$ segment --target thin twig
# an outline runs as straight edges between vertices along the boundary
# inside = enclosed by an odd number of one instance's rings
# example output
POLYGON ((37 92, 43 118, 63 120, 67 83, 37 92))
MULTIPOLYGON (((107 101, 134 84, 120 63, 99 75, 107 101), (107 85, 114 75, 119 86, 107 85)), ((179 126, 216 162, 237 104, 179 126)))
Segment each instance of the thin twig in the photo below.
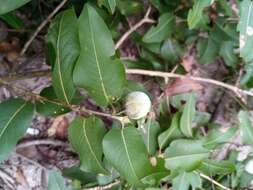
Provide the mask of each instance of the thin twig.
POLYGON ((44 145, 51 145, 55 146, 68 147, 69 145, 61 141, 57 140, 53 139, 55 140, 47 139, 36 139, 38 140, 33 140, 25 142, 23 142, 19 144, 16 146, 16 150, 23 149, 31 146, 44 145))
POLYGON ((47 97, 44 97, 40 95, 27 90, 20 86, 12 84, 12 83, 1 78, 0 79, 0 84, 5 85, 14 90, 18 90, 22 91, 25 95, 30 96, 36 100, 37 101, 44 102, 48 102, 71 109, 73 111, 89 114, 94 115, 110 118, 114 120, 120 121, 122 124, 125 120, 125 117, 121 117, 112 115, 113 114, 105 113, 88 109, 85 108, 78 105, 71 105, 61 101, 57 100, 48 99, 47 97))
POLYGON ((53 11, 39 26, 33 34, 25 44, 23 48, 20 53, 20 56, 23 56, 26 52, 28 48, 39 33, 48 23, 55 15, 65 4, 67 1, 68 0, 63 0, 53 11))
POLYGON ((29 163, 39 167, 40 168, 44 170, 46 170, 48 169, 36 161, 29 158, 19 153, 14 153, 14 156, 15 154, 18 158, 19 157, 29 163))
POLYGON ((201 177, 209 181, 213 184, 214 184, 219 187, 223 189, 224 190, 233 190, 221 184, 208 176, 202 173, 196 172, 194 172, 200 175, 200 177, 201 177))
POLYGON ((22 80, 38 77, 49 77, 51 75, 51 71, 49 70, 39 70, 37 71, 33 71, 25 73, 10 73, 7 75, 1 76, 2 79, 8 81, 13 81, 22 80))
POLYGON ((151 7, 149 7, 146 14, 145 15, 143 19, 142 19, 134 25, 125 33, 124 34, 118 41, 115 46, 115 49, 118 49, 123 43, 130 35, 131 34, 135 31, 141 26, 146 23, 154 23, 155 21, 149 18, 150 13, 151 11, 151 7))
POLYGON ((196 81, 207 83, 222 87, 224 88, 233 91, 238 97, 238 93, 250 96, 253 96, 253 92, 241 89, 235 86, 227 84, 223 82, 218 81, 213 79, 204 78, 191 76, 187 76, 179 74, 165 72, 157 71, 144 70, 138 69, 127 69, 126 72, 128 74, 134 74, 150 76, 166 78, 166 77, 171 78, 187 78, 196 81))
POLYGON ((101 190, 110 189, 114 186, 120 184, 121 182, 117 180, 117 181, 111 183, 103 186, 99 186, 90 188, 85 188, 82 190, 101 190))

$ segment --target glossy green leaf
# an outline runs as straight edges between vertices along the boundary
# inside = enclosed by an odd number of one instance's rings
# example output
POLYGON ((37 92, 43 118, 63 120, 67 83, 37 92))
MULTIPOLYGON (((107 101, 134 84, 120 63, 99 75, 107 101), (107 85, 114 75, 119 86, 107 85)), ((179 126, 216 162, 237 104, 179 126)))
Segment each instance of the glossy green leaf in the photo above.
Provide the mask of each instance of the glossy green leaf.
POLYGON ((183 134, 187 137, 191 137, 193 136, 192 127, 193 120, 196 112, 195 106, 196 102, 196 96, 194 92, 193 92, 188 95, 187 102, 183 110, 183 112, 180 121, 180 128, 183 134))
POLYGON ((52 74, 52 83, 56 94, 59 99, 64 101, 68 104, 70 104, 72 99, 75 94, 75 89, 72 77, 73 68, 79 54, 78 29, 77 23, 77 19, 75 14, 74 9, 70 9, 61 13, 55 18, 50 27, 47 34, 46 41, 52 45, 54 52, 55 58, 51 58, 55 61, 51 63, 53 67, 52 74))
POLYGON ((137 186, 143 186, 143 183, 140 182, 140 179, 152 173, 152 167, 149 161, 147 149, 138 130, 131 126, 130 127, 126 127, 122 129, 116 128, 112 129, 104 138, 103 143, 103 148, 105 157, 126 180, 131 184, 137 186))
POLYGON ((238 129, 234 127, 230 127, 226 132, 223 132, 218 129, 214 129, 208 133, 208 134, 203 140, 203 145, 205 148, 212 149, 216 148, 217 146, 225 143, 229 141, 235 134, 237 130, 238 129))
POLYGON ((150 155, 154 155, 156 152, 157 147, 158 145, 157 138, 160 131, 160 127, 158 122, 151 118, 148 118, 147 122, 145 123, 143 127, 140 128, 141 133, 144 140, 144 142, 147 148, 148 152, 150 155))
POLYGON ((66 187, 64 179, 59 172, 54 171, 50 171, 49 173, 48 186, 48 190, 69 190, 71 189, 66 187))
POLYGON ((197 169, 200 165, 202 161, 208 157, 209 153, 209 151, 202 146, 202 142, 198 140, 193 140, 179 139, 181 140, 176 140, 172 142, 168 148, 165 151, 164 158, 165 156, 165 167, 173 171, 174 172, 176 172, 180 170, 187 171, 191 171, 197 169))
POLYGON ((231 41, 227 41, 223 42, 220 49, 220 53, 219 53, 220 55, 224 60, 226 64, 226 65, 234 67, 238 62, 238 58, 237 57, 234 53, 234 43, 231 41))
POLYGON ((197 189, 202 187, 202 181, 199 175, 195 173, 191 172, 192 173, 182 172, 181 171, 180 175, 173 179, 172 184, 172 189, 175 190, 188 190, 190 187, 191 185, 192 189, 197 189))
POLYGON ((74 120, 71 124, 68 132, 69 136, 69 141, 73 148, 78 154, 81 162, 80 167, 83 171, 89 172, 100 173, 107 173, 102 163, 102 152, 103 154, 102 145, 102 141, 106 131, 102 121, 99 119, 95 117, 91 117, 86 119, 84 118, 78 118, 74 120))
POLYGON ((201 171, 208 175, 215 175, 217 174, 222 175, 226 175, 231 173, 235 171, 235 166, 232 162, 228 161, 218 160, 204 160, 201 165, 199 169, 201 171))
POLYGON ((163 149, 168 146, 168 145, 171 141, 177 139, 175 138, 179 138, 183 136, 180 130, 179 129, 179 124, 180 114, 178 113, 173 116, 172 121, 170 126, 167 130, 160 134, 158 138, 159 148, 162 149, 163 149))
POLYGON ((99 105, 104 106, 108 105, 116 97, 121 95, 125 81, 125 74, 123 65, 117 60, 115 60, 109 58, 115 54, 114 45, 110 32, 106 25, 102 19, 91 5, 86 4, 79 18, 79 35, 81 46, 81 50, 79 58, 77 62, 73 73, 74 81, 76 85, 83 88, 87 90, 89 94, 99 105))
POLYGON ((3 0, 1 1, 0 2, 0 15, 1 15, 16 9, 29 2, 31 0, 3 0))
POLYGON ((205 8, 211 5, 214 1, 212 0, 195 0, 195 2, 193 8, 189 11, 187 19, 188 25, 190 29, 194 29, 206 23, 208 19, 206 17, 203 13, 204 8, 205 8))
POLYGON ((163 13, 159 18, 158 25, 156 26, 152 26, 143 37, 143 41, 147 43, 161 42, 167 38, 170 34, 172 31, 173 24, 174 18, 172 14, 168 13, 163 13))
POLYGON ((5 160, 15 147, 16 144, 22 137, 26 132, 27 129, 30 125, 31 124, 34 112, 34 106, 30 103, 27 102, 20 99, 10 99, 0 104, 0 157, 0 161, 1 161, 5 160))
POLYGON ((253 142, 253 129, 250 119, 249 114, 245 111, 240 111, 238 115, 240 127, 240 131, 242 136, 242 139, 243 143, 247 144, 251 144, 252 146, 253 142))
POLYGON ((253 60, 253 56, 252 52, 253 46, 253 4, 251 0, 243 0, 240 5, 240 19, 237 28, 240 34, 240 56, 247 62, 253 60))

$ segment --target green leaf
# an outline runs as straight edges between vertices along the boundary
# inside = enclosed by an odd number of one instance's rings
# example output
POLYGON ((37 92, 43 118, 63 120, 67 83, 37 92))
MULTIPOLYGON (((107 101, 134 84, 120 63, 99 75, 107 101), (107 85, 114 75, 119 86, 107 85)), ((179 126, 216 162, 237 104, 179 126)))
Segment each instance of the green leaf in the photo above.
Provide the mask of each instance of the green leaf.
POLYGON ((54 171, 50 171, 49 173, 48 186, 48 190, 71 190, 65 186, 64 178, 63 178, 59 172, 54 171))
MULTIPOLYGON (((66 113, 70 111, 71 110, 60 105, 58 105, 49 101, 45 101, 47 100, 43 101, 37 101, 36 104, 36 111, 44 116, 57 116, 66 113)), ((56 95, 52 86, 49 87, 45 88, 44 88, 40 94, 40 95, 49 99, 50 100, 56 100, 57 102, 57 98, 56 95)))
POLYGON ((188 95, 187 102, 183 110, 183 112, 180 121, 180 128, 183 134, 187 137, 191 137, 193 136, 192 131, 192 125, 193 121, 196 111, 195 107, 196 101, 196 97, 194 92, 193 92, 188 95))
POLYGON ((241 57, 247 62, 253 60, 253 56, 252 52, 253 46, 253 4, 251 0, 243 0, 240 5, 240 19, 237 27, 237 31, 239 31, 240 35, 240 57, 241 57))
POLYGON ((170 39, 167 40, 166 39, 161 47, 161 56, 166 60, 171 61, 175 61, 179 60, 179 59, 181 55, 181 51, 182 51, 180 46, 178 42, 174 40, 170 39))
POLYGON ((138 13, 139 12, 143 9, 143 6, 140 1, 136 0, 117 0, 117 6, 120 11, 121 14, 125 16, 127 16, 138 13))
POLYGON ((143 41, 147 43, 161 42, 164 40, 171 34, 173 25, 174 23, 174 18, 172 14, 168 13, 163 13, 159 18, 158 25, 156 26, 152 26, 143 37, 143 41))
POLYGON ((109 12, 113 14, 115 11, 115 9, 117 5, 117 0, 100 0, 97 2, 101 5, 104 5, 108 10, 109 12))
POLYGON ((197 140, 193 140, 179 139, 181 140, 176 140, 172 142, 168 148, 165 151, 164 158, 165 156, 165 167, 173 171, 174 172, 178 172, 179 170, 183 170, 188 172, 197 169, 203 160, 208 157, 209 153, 209 151, 203 147, 201 141, 197 140))
POLYGON ((219 160, 204 160, 201 165, 199 169, 200 170, 206 174, 209 175, 217 175, 215 174, 222 175, 226 175, 231 173, 235 171, 235 166, 232 162, 228 161, 219 160))
POLYGON ((78 180, 83 184, 95 183, 97 180, 97 175, 93 174, 95 173, 90 173, 82 171, 78 166, 74 166, 70 168, 65 168, 62 172, 62 174, 63 176, 68 178, 72 180, 78 180))
POLYGON ((173 179, 172 184, 172 189, 175 190, 188 190, 192 185, 192 189, 201 188, 202 186, 202 181, 199 175, 195 173, 191 172, 192 173, 182 172, 181 173, 181 174, 175 178, 173 179))
POLYGON ((95 117, 91 117, 86 119, 84 118, 78 118, 74 120, 71 124, 68 132, 69 136, 69 141, 73 148, 78 154, 81 162, 80 167, 82 170, 87 172, 102 173, 106 174, 107 172, 104 168, 102 162, 102 141, 106 131, 104 127, 103 122, 99 119, 95 117))
POLYGON ((0 1, 0 15, 1 15, 16 9, 22 6, 30 1, 31 0, 14 0, 16 1, 10 0, 3 0, 5 1, 0 1))
POLYGON ((1 161, 5 160, 15 147, 16 144, 25 133, 27 129, 30 125, 31 124, 34 112, 34 106, 31 104, 20 99, 10 99, 0 104, 0 157, 0 161, 1 161))
POLYGON ((226 65, 230 66, 235 67, 236 63, 238 63, 238 59, 236 55, 234 53, 234 42, 232 41, 224 41, 221 45, 220 52, 221 53, 219 53, 222 58, 223 56, 224 62, 225 60, 226 65))
POLYGON ((107 106, 116 97, 121 95, 125 81, 125 73, 123 65, 117 60, 112 60, 109 58, 115 54, 114 45, 110 32, 106 25, 102 19, 97 13, 95 9, 90 5, 86 4, 79 18, 79 35, 81 46, 81 51, 80 56, 77 62, 73 73, 74 81, 76 85, 83 88, 87 90, 89 94, 99 105, 103 106, 107 106))
POLYGON ((213 3, 213 0, 195 0, 195 2, 193 8, 189 11, 187 19, 188 25, 190 30, 191 29, 195 29, 201 25, 205 24, 208 20, 204 14, 203 13, 204 8, 208 7, 209 6, 213 3))
POLYGON ((147 122, 146 122, 142 128, 140 128, 141 132, 143 138, 149 154, 152 155, 153 155, 157 152, 156 151, 158 145, 157 141, 157 137, 160 131, 160 128, 159 123, 152 118, 148 118, 147 122))
POLYGON ((230 127, 226 132, 222 132, 218 129, 214 129, 208 133, 208 134, 203 140, 203 146, 208 149, 213 149, 217 147, 219 145, 228 142, 235 134, 237 130, 238 129, 234 127, 230 127))
POLYGON ((148 153, 145 145, 143 141, 141 136, 136 128, 129 126, 131 127, 126 127, 122 129, 115 128, 110 131, 104 138, 103 143, 103 148, 105 157, 122 176, 131 184, 137 186, 144 186, 140 181, 140 179, 152 173, 152 167, 149 161, 148 157, 148 153))
POLYGON ((241 135, 242 135, 242 139, 243 143, 252 145, 253 143, 253 129, 248 112, 244 111, 240 111, 238 115, 240 127, 241 135))
POLYGON ((164 159, 152 157, 154 158, 152 159, 156 159, 157 164, 156 165, 153 172, 150 174, 141 179, 141 182, 148 185, 149 186, 158 186, 163 178, 165 178, 165 177, 170 175, 170 171, 165 168, 164 163, 164 159))
POLYGON ((158 140, 160 150, 168 146, 168 145, 171 141, 177 139, 175 138, 179 138, 183 136, 180 130, 179 129, 179 123, 180 115, 181 114, 177 113, 173 116, 172 121, 170 127, 165 131, 159 135, 158 140))
POLYGON ((79 54, 78 29, 77 23, 77 19, 75 14, 74 9, 70 9, 63 12, 56 16, 49 29, 46 38, 47 43, 50 43, 54 50, 55 58, 51 58, 55 61, 51 63, 53 67, 52 74, 52 83, 56 94, 59 99, 64 101, 68 104, 70 104, 72 99, 75 94, 75 89, 72 77, 73 68, 79 54))
POLYGON ((201 39, 199 40, 197 45, 198 55, 199 62, 202 64, 208 64, 212 63, 217 56, 218 56, 220 48, 220 44, 216 42, 213 38, 214 34, 211 34, 208 39, 201 39))
POLYGON ((23 23, 21 19, 12 12, 2 15, 0 15, 0 18, 13 28, 16 29, 21 29, 23 27, 23 23))

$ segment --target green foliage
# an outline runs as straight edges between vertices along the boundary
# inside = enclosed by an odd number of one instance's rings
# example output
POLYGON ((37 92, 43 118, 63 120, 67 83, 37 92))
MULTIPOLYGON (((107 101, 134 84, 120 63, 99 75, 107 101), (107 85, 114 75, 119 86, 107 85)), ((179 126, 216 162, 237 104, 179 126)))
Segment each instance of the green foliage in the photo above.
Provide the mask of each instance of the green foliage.
POLYGON ((33 117, 34 111, 34 107, 31 103, 23 101, 24 100, 18 99, 10 99, 0 104, 0 119, 1 117, 0 124, 0 161, 4 160, 8 157, 12 150, 14 150, 15 146, 19 140, 25 133, 27 129, 30 125, 33 117))
POLYGON ((240 5, 240 18, 237 29, 239 31, 240 35, 240 56, 247 62, 252 61, 253 57, 251 51, 253 47, 253 5, 252 1, 248 0, 243 0, 240 5))
POLYGON ((0 4, 0 15, 2 15, 18 8, 29 2, 31 0, 14 0, 16 1, 10 0, 3 0, 5 1, 1 1, 0 4))
MULTIPOLYGON (((177 85, 173 85, 175 81, 168 81, 161 71, 190 76, 205 76, 205 67, 212 69, 213 65, 197 65, 218 63, 218 70, 225 68, 224 76, 221 76, 223 82, 240 85, 246 90, 252 89, 253 59, 253 4, 251 0, 239 0, 231 4, 225 0, 193 0, 189 1, 151 0, 147 1, 131 0, 112 0, 82 1, 77 0, 66 3, 53 18, 45 37, 46 61, 51 68, 52 84, 44 89, 29 102, 19 99, 10 99, 0 103, 0 161, 6 160, 31 123, 35 107, 37 114, 49 117, 54 117, 74 111, 79 115, 71 123, 68 129, 68 141, 80 160, 80 165, 63 169, 63 176, 73 181, 68 188, 59 172, 49 172, 48 190, 82 189, 118 183, 110 189, 139 189, 156 190, 171 186, 173 190, 204 189, 209 190, 214 189, 207 180, 216 182, 235 189, 247 188, 253 178, 245 169, 245 164, 252 159, 251 153, 244 161, 237 159, 241 153, 233 151, 222 160, 214 159, 216 153, 239 134, 243 142, 239 145, 253 145, 253 131, 250 111, 252 104, 252 99, 241 96, 241 92, 230 86, 228 87, 240 97, 238 106, 249 109, 238 113, 237 118, 226 131, 224 126, 215 124, 212 106, 207 105, 197 98, 214 96, 205 90, 206 84, 203 84, 203 91, 195 92, 194 83, 186 82, 192 78, 183 78, 185 83, 177 85), (152 97, 152 107, 148 115, 136 121, 129 119, 125 111, 127 95, 134 91, 141 91, 152 97), (144 77, 126 76, 133 69, 141 69, 152 70, 161 75, 153 80, 144 77), (138 21, 144 15, 148 6, 151 6, 150 22, 138 21), (123 36, 122 32, 126 32, 126 39, 116 51, 115 43, 123 36), (167 96, 166 91, 173 91, 174 96, 167 96), (240 8, 238 16, 236 5, 240 8)), ((0 19, 15 31, 25 28, 23 8, 17 11, 14 10, 29 2, 29 0, 0 1, 0 19)), ((24 10, 31 6, 37 7, 37 2, 25 5, 24 10)), ((51 12, 52 5, 60 0, 48 2, 51 12)), ((24 93, 29 100, 31 93, 24 93)), ((21 38, 29 35, 21 33, 21 38)), ((134 103, 133 108, 140 109, 134 103)), ((22 38, 21 43, 26 42, 22 38)), ((215 81, 217 85, 222 83, 215 81)))
POLYGON ((189 11, 187 19, 188 24, 190 29, 194 29, 197 28, 202 25, 206 24, 208 22, 208 18, 207 15, 203 14, 203 11, 206 7, 211 5, 214 1, 215 0, 195 0, 195 2, 193 8, 189 11))
POLYGON ((169 13, 165 13, 159 17, 158 25, 155 27, 151 27, 143 37, 143 41, 147 43, 156 43, 161 42, 164 40, 171 34, 172 30, 173 23, 174 19, 173 15, 169 13))
POLYGON ((245 144, 251 144, 252 146, 253 142, 253 128, 251 123, 250 118, 247 112, 245 111, 240 111, 238 115, 239 120, 240 124, 240 131, 242 135, 242 139, 245 144))
POLYGON ((140 134, 139 134, 138 130, 131 126, 120 129, 113 129, 107 133, 103 141, 103 150, 106 158, 118 171, 131 185, 141 186, 145 185, 139 180, 151 173, 153 169, 149 161, 148 157, 148 153, 145 145, 140 134))
POLYGON ((191 137, 193 136, 192 127, 193 118, 194 118, 196 110, 195 109, 196 100, 196 96, 194 92, 193 92, 188 95, 187 102, 184 108, 181 119, 180 120, 180 128, 183 134, 187 137, 191 137))
POLYGON ((189 172, 198 168, 203 160, 208 157, 209 153, 209 151, 203 147, 202 142, 198 140, 194 140, 180 139, 181 140, 176 140, 171 143, 169 147, 165 150, 165 165, 166 167, 174 172, 178 172, 181 170, 189 172))
POLYGON ((46 39, 47 43, 52 47, 54 52, 53 55, 55 55, 51 64, 53 69, 52 74, 52 78, 54 90, 56 94, 59 99, 64 101, 69 105, 74 96, 76 91, 74 85, 72 77, 73 68, 77 58, 79 54, 78 29, 77 24, 77 19, 74 10, 70 9, 65 11, 61 13, 55 18, 48 31, 46 39))
POLYGON ((173 190, 188 190, 191 185, 192 189, 201 188, 202 184, 202 183, 201 179, 199 175, 192 172, 191 173, 183 172, 180 175, 173 179, 172 186, 173 186, 173 190))
POLYGON ((59 172, 54 171, 50 171, 49 175, 48 184, 48 190, 71 190, 65 186, 65 183, 63 178, 59 172))
POLYGON ((84 171, 88 172, 103 173, 107 173, 103 166, 102 161, 102 141, 104 134, 105 136, 106 131, 103 125, 102 121, 94 117, 91 117, 87 119, 82 118, 78 118, 73 121, 69 129, 69 139, 72 146, 79 155, 81 162, 81 169, 84 171), (86 148, 81 148, 83 147, 88 147, 86 148))
POLYGON ((119 60, 114 60, 110 57, 115 54, 114 45, 112 39, 111 34, 106 25, 102 19, 97 13, 95 9, 90 5, 86 4, 78 20, 79 30, 79 36, 81 47, 80 55, 75 66, 73 74, 74 82, 76 85, 86 89, 91 97, 101 106, 105 106, 112 102, 115 99, 122 94, 123 87, 125 80, 124 68, 119 60))

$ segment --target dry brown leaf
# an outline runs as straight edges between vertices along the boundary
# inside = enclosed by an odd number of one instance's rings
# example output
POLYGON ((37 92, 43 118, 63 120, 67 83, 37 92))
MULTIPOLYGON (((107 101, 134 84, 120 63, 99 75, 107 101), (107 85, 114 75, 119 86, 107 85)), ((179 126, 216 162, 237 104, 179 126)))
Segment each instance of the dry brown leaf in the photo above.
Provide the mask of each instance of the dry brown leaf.
POLYGON ((186 77, 181 79, 180 78, 176 79, 173 83, 168 85, 165 90, 165 96, 171 96, 173 95, 187 93, 187 92, 200 90, 204 87, 203 86, 195 81, 192 80, 186 77))
POLYGON ((56 117, 53 123, 49 129, 48 130, 48 135, 51 136, 55 136, 59 138, 64 139, 67 137, 67 130, 69 126, 69 122, 67 118, 64 116, 60 116, 56 117))
POLYGON ((23 186, 27 187, 28 189, 29 185, 25 176, 22 169, 19 167, 17 167, 16 174, 16 176, 15 177, 17 182, 23 186))
POLYGON ((195 57, 192 55, 186 55, 188 56, 184 56, 182 61, 181 65, 184 67, 185 71, 190 72, 193 68, 195 64, 195 57))

